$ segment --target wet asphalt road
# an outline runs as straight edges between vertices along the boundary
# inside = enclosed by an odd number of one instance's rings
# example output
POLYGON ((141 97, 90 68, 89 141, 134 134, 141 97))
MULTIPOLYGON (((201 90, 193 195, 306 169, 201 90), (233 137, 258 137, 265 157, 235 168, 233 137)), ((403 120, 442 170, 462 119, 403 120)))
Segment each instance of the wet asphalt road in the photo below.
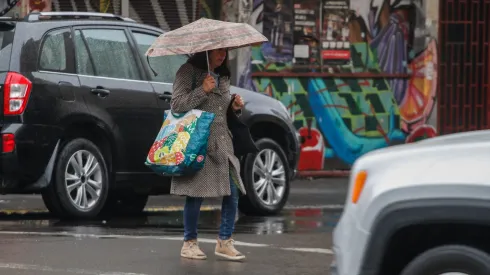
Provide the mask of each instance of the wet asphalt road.
POLYGON ((199 227, 200 246, 208 256, 207 261, 194 261, 181 259, 179 255, 182 242, 182 213, 183 199, 178 197, 162 196, 151 198, 145 214, 137 217, 123 217, 100 220, 77 222, 56 220, 46 213, 41 199, 36 196, 0 196, 0 275, 36 275, 83 274, 92 275, 107 274, 131 275, 190 274, 328 274, 328 267, 331 260, 331 233, 341 213, 341 208, 345 198, 347 186, 347 179, 320 179, 311 181, 302 179, 293 183, 290 198, 285 210, 279 215, 271 217, 253 217, 240 215, 237 221, 235 233, 236 247, 248 257, 244 262, 230 262, 218 259, 214 255, 215 238, 219 224, 219 200, 209 200, 205 201, 199 227))

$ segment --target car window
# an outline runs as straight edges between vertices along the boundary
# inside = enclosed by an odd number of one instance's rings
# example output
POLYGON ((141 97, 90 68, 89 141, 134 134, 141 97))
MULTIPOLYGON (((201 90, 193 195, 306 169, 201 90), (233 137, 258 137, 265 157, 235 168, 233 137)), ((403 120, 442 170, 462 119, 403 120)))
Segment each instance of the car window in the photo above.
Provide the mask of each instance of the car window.
POLYGON ((94 71, 93 64, 89 56, 88 50, 84 41, 81 31, 76 31, 75 34, 74 40, 76 52, 76 61, 77 73, 83 75, 95 75, 94 71))
POLYGON ((56 71, 62 72, 66 71, 67 67, 67 60, 66 43, 71 37, 71 29, 62 29, 60 30, 56 30, 49 33, 45 36, 42 46, 40 56, 39 67, 41 70, 56 71))
POLYGON ((10 59, 15 29, 16 25, 12 23, 8 22, 0 22, 0 71, 9 71, 10 59))
POLYGON ((135 59, 124 30, 104 29, 84 29, 82 30, 77 30, 75 34, 75 43, 77 51, 76 55, 77 63, 77 69, 79 74, 92 75, 115 78, 130 79, 141 79, 135 59))
MULTIPOLYGON (((173 55, 169 56, 151 57, 149 59, 151 67, 157 74, 155 77, 152 72, 152 80, 157 82, 172 83, 174 82, 176 73, 181 66, 188 60, 187 56, 183 55, 173 55)), ((137 45, 139 53, 141 54, 145 61, 147 60, 145 54, 148 49, 157 38, 159 36, 138 32, 133 32, 137 45)))

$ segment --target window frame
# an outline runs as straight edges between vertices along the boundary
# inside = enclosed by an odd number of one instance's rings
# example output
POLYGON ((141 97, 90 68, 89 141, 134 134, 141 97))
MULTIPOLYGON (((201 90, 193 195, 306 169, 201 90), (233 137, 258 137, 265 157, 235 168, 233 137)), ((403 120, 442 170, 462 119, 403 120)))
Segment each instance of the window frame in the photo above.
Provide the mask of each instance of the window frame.
POLYGON ((80 30, 73 29, 73 41, 75 52, 75 70, 77 75, 91 76, 96 77, 96 71, 91 52, 90 52, 86 41, 83 35, 83 32, 80 30), (88 56, 88 61, 90 64, 94 73, 94 75, 88 75, 82 74, 78 72, 78 63, 77 54, 78 54, 76 45, 75 41, 76 33, 79 32, 80 32, 82 36, 82 41, 88 56))
MULTIPOLYGON (((149 35, 156 35, 157 37, 164 33, 165 32, 157 32, 157 31, 144 28, 133 27, 129 27, 128 30, 129 35, 132 41, 132 43, 142 67, 142 73, 143 71, 147 81, 151 82, 155 82, 152 76, 153 73, 151 71, 149 67, 149 64, 145 64, 142 62, 147 62, 146 57, 147 56, 141 56, 138 50, 137 43, 135 36, 134 37, 133 32, 138 32, 149 35)), ((157 83, 164 83, 162 82, 156 82, 157 83)))
POLYGON ((137 43, 136 36, 135 38, 134 33, 138 33, 148 35, 153 35, 157 36, 157 38, 161 35, 165 33, 166 32, 159 32, 154 30, 143 28, 133 27, 129 27, 128 30, 133 41, 135 49, 136 50, 140 60, 142 62, 142 66, 145 73, 149 82, 154 83, 165 84, 169 84, 173 85, 173 83, 157 81, 153 79, 153 74, 147 61, 147 57, 139 53, 137 43))
MULTIPOLYGON (((126 26, 108 25, 82 25, 78 26, 73 26, 72 31, 72 42, 74 50, 74 56, 75 60, 74 67, 76 72, 77 65, 75 49, 75 35, 76 31, 80 31, 83 35, 83 30, 116 30, 123 31, 125 35, 129 45, 130 51, 132 55, 135 62, 136 68, 139 78, 139 79, 123 79, 130 81, 145 81, 147 80, 143 71, 143 67, 136 47, 135 48, 134 40, 130 32, 126 26)), ((101 77, 113 79, 122 79, 124 78, 110 77, 104 76, 94 75, 90 75, 78 74, 81 75, 91 77, 101 77)), ((91 56, 90 50, 84 39, 84 43, 90 56, 91 56)), ((94 63, 91 57, 90 61, 92 64, 95 74, 96 70, 94 63)))
POLYGON ((74 33, 71 27, 63 26, 65 27, 54 28, 47 31, 43 34, 39 48, 38 53, 36 65, 38 71, 42 71, 58 73, 72 74, 76 74, 75 57, 74 36, 73 38, 74 33), (65 42, 66 66, 65 70, 55 70, 43 68, 41 66, 41 58, 44 46, 49 35, 55 32, 64 30, 69 31, 71 39, 64 40, 65 42))

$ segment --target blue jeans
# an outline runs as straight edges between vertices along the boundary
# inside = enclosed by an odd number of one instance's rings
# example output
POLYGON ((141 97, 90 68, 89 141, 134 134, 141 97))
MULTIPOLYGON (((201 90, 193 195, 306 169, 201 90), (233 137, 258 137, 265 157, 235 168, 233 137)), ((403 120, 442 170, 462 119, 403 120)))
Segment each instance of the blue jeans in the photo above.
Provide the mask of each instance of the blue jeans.
MULTIPOLYGON (((230 176, 230 182, 231 196, 223 196, 221 211, 221 223, 219 231, 219 238, 222 240, 230 239, 234 231, 236 213, 238 208, 239 191, 230 176)), ((197 231, 200 208, 204 198, 194 197, 187 197, 186 200, 184 210, 184 239, 185 241, 197 239, 198 232, 197 231)))

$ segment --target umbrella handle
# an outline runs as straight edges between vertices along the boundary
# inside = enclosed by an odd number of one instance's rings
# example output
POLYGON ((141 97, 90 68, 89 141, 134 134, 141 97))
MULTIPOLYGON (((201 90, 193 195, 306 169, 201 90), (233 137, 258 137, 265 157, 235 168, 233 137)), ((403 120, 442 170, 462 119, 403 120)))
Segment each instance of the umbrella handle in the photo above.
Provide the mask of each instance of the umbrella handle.
POLYGON ((209 60, 208 51, 206 51, 207 64, 208 72, 208 76, 210 73, 210 69, 209 60))

